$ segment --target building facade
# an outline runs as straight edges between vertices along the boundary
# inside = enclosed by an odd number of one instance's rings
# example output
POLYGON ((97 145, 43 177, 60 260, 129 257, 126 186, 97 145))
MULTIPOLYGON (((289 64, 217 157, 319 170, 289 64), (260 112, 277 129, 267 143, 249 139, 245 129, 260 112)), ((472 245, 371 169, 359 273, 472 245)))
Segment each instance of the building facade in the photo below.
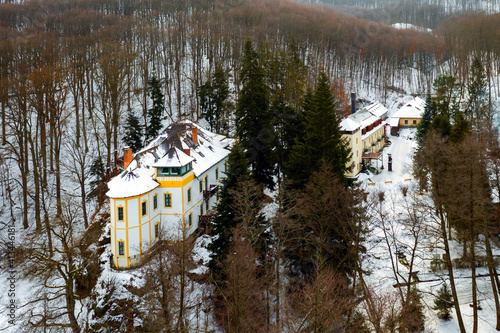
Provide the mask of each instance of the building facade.
POLYGON ((379 103, 374 103, 350 115, 341 121, 340 128, 343 132, 343 136, 351 150, 351 159, 349 163, 351 170, 346 176, 353 177, 361 172, 363 159, 372 158, 374 154, 378 153, 385 145, 385 127, 386 123, 384 119, 387 117, 387 109, 379 103))
POLYGON ((119 268, 129 268, 138 264, 143 254, 159 239, 178 240, 190 235, 205 221, 218 201, 218 188, 225 176, 227 158, 232 140, 209 131, 199 125, 189 121, 184 121, 171 125, 157 138, 145 148, 132 156, 130 151, 125 151, 124 162, 124 171, 109 182, 107 195, 110 199, 110 219, 111 249, 113 264, 119 268))
POLYGON ((400 128, 413 127, 417 127, 422 118, 425 108, 425 101, 419 97, 416 97, 404 105, 397 111, 394 113, 390 119, 391 132, 395 135, 400 128))

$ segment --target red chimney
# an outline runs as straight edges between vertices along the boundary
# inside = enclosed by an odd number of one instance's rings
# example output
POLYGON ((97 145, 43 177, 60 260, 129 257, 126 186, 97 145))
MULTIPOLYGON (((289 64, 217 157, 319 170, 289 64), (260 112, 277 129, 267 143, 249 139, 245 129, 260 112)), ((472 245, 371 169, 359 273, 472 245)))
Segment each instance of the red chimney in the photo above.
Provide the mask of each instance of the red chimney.
POLYGON ((128 147, 125 147, 124 150, 124 169, 126 169, 132 161, 133 159, 133 153, 132 148, 128 147))
POLYGON ((198 144, 198 130, 196 126, 193 126, 192 129, 192 139, 195 144, 198 144))

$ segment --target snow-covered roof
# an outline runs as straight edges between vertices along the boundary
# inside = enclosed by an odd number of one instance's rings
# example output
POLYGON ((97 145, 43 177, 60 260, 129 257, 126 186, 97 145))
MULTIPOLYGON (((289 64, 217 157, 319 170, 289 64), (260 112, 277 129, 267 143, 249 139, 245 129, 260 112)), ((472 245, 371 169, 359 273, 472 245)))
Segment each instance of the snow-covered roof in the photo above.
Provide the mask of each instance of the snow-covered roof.
POLYGON ((194 160, 194 158, 188 155, 182 151, 175 147, 171 147, 164 156, 152 165, 152 167, 181 167, 188 164, 194 160))
POLYGON ((425 107, 425 101, 419 97, 415 97, 414 99, 407 103, 392 115, 393 118, 421 118, 423 114, 425 107))
POLYGON ((341 121, 340 126, 341 131, 354 131, 360 128, 362 126, 350 118, 346 118, 341 121))
POLYGON ((353 114, 351 114, 346 118, 341 121, 340 126, 341 131, 354 131, 360 128, 366 127, 374 123, 380 119, 385 119, 388 111, 388 108, 377 102, 361 109, 353 114))
POLYGON ((373 115, 377 117, 385 117, 388 111, 388 109, 380 103, 376 102, 366 107, 365 109, 373 115))
POLYGON ((362 128, 370 125, 380 118, 375 116, 374 115, 365 109, 361 109, 361 110, 353 114, 349 115, 348 119, 349 119, 355 122, 361 126, 362 128))
POLYGON ((226 138, 225 136, 210 132, 198 124, 186 120, 169 125, 163 133, 156 138, 143 149, 135 154, 132 161, 123 172, 108 183, 109 190, 106 195, 113 198, 119 198, 139 195, 147 192, 159 185, 154 179, 154 167, 181 167, 191 162, 194 174, 197 178, 210 168, 228 156, 230 147, 234 140, 226 138))
POLYGON ((206 129, 209 129, 210 128, 210 124, 209 123, 205 118, 200 118, 199 120, 198 118, 197 124, 202 127, 206 129))
POLYGON ((159 186, 159 183, 153 179, 154 172, 152 173, 146 169, 137 169, 133 171, 128 171, 126 170, 116 177, 115 177, 108 183, 109 191, 105 194, 111 198, 123 198, 140 195, 148 192, 159 186))
POLYGON ((399 118, 397 118, 391 117, 389 120, 389 125, 392 127, 398 127, 399 125, 399 118))

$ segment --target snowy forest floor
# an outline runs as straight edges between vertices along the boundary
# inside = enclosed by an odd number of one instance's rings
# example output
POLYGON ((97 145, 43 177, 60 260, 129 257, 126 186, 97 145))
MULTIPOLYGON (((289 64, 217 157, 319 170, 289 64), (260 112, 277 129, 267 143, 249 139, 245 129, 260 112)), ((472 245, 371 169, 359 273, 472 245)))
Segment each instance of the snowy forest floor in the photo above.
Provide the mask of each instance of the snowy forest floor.
MULTIPOLYGON (((383 192, 386 199, 393 208, 393 212, 389 216, 395 220, 387 222, 394 228, 393 241, 398 244, 399 248, 409 252, 408 248, 412 245, 413 240, 408 229, 398 223, 399 216, 403 215, 405 205, 401 187, 409 187, 408 193, 417 189, 411 171, 412 156, 417 146, 415 139, 416 129, 405 129, 399 132, 399 136, 388 136, 392 144, 384 149, 384 168, 380 174, 360 174, 361 185, 371 196, 383 192), (393 172, 387 171, 387 157, 390 153, 393 158, 393 172)), ((424 233, 417 248, 417 256, 414 271, 418 271, 418 278, 422 281, 416 285, 421 294, 424 306, 426 332, 458 332, 459 328, 453 309, 451 321, 443 321, 437 317, 436 311, 432 310, 437 293, 443 283, 448 280, 448 275, 443 269, 433 272, 430 268, 430 263, 433 258, 445 252, 433 246, 433 240, 428 238, 429 234, 424 233)), ((375 225, 369 236, 367 243, 371 245, 365 266, 371 273, 367 280, 369 285, 380 295, 396 294, 395 281, 387 245, 384 239, 384 233, 375 225)), ((494 301, 490 283, 488 277, 478 277, 478 284, 479 298, 482 309, 479 313, 479 332, 496 332, 495 327, 496 319, 494 301)), ((462 314, 467 331, 471 331, 473 323, 472 306, 471 273, 471 269, 454 269, 455 279, 462 314)), ((460 257, 461 245, 452 240, 452 258, 460 257)), ((395 260, 402 275, 408 274, 408 269, 399 263, 396 256, 395 260)), ((487 267, 477 268, 477 275, 488 275, 487 267)), ((493 254, 500 253, 497 246, 493 254)))
MULTIPOLYGON (((411 245, 412 238, 404 227, 398 225, 398 216, 404 215, 405 199, 401 187, 408 187, 410 193, 416 189, 411 170, 412 157, 417 145, 415 138, 415 129, 402 129, 398 136, 388 136, 392 144, 383 150, 383 168, 380 174, 360 174, 358 178, 364 190, 374 196, 383 191, 388 205, 392 205, 393 209, 389 215, 393 220, 388 222, 394 227, 393 241, 401 248, 411 245), (392 172, 388 171, 388 154, 392 155, 393 161, 392 172)), ((427 234, 422 234, 423 241, 418 247, 414 271, 418 271, 418 276, 421 281, 417 286, 423 297, 426 331, 447 333, 459 331, 454 310, 450 321, 441 321, 432 309, 435 296, 443 282, 448 280, 447 274, 442 271, 431 272, 430 263, 433 257, 441 255, 442 251, 430 245, 432 241, 427 234)), ((363 266, 371 273, 367 278, 368 285, 379 295, 395 295, 396 291, 394 277, 387 245, 383 239, 384 235, 380 227, 374 223, 367 239, 368 253, 363 266)), ((141 287, 144 283, 141 277, 141 270, 115 271, 109 267, 109 249, 102 255, 103 269, 95 290, 101 297, 105 297, 107 290, 102 287, 107 281, 113 280, 117 287, 115 292, 121 294, 119 298, 132 300, 138 296, 131 294, 127 286, 141 287)), ((495 332, 495 310, 491 288, 487 277, 478 277, 479 298, 482 309, 479 313, 479 332, 495 332)), ((467 331, 471 331, 472 327, 471 288, 470 269, 455 269, 455 277, 462 312, 467 331)), ((204 327, 218 332, 213 315, 213 308, 208 304, 199 305, 189 314, 190 320, 195 327, 204 327), (204 312, 202 319, 197 315, 204 312), (209 307, 200 310, 200 307, 209 307)), ((204 235, 197 239, 192 253, 193 261, 199 266, 191 270, 191 274, 206 274, 209 252, 205 249, 209 242, 208 236, 204 235)), ((9 301, 8 288, 0 288, 0 332, 27 332, 30 328, 8 325, 7 309, 4 305, 9 301)), ((19 279, 16 283, 17 317, 28 309, 23 307, 36 287, 33 282, 19 279)), ((208 285, 189 280, 189 302, 193 304, 198 300, 209 295, 211 291, 208 285)), ((398 96, 394 94, 385 102, 391 114, 412 96, 398 96)), ((457 259, 460 255, 461 244, 452 241, 452 257, 457 259)), ((1 262, 0 273, 0 280, 6 283, 9 274, 1 262)), ((265 209, 266 216, 270 217, 276 209, 276 203, 271 203, 265 209)), ((92 314, 82 310, 80 320, 84 322, 91 321, 92 314)), ((487 268, 478 268, 477 273, 486 276, 487 268)), ((407 268, 399 264, 401 274, 407 274, 407 268)), ((87 301, 83 300, 79 305, 83 309, 87 301)), ((495 254, 500 254, 499 247, 495 246, 495 254)))

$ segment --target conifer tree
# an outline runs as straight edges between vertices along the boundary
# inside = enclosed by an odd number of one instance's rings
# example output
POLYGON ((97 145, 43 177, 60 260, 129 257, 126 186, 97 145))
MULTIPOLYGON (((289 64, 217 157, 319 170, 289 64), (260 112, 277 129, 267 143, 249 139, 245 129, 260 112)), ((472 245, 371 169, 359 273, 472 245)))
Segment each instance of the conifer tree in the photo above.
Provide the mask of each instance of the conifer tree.
POLYGON ((229 94, 229 89, 227 75, 219 64, 216 64, 215 69, 212 75, 212 79, 206 82, 198 88, 198 95, 200 99, 200 106, 203 117, 209 122, 211 129, 217 133, 228 132, 228 114, 231 104, 228 100, 229 94))
POLYGON ((241 79, 242 87, 237 103, 236 112, 236 132, 250 164, 252 168, 252 176, 258 183, 267 185, 270 189, 274 187, 273 175, 274 167, 274 157, 272 151, 276 139, 271 124, 272 118, 269 109, 269 90, 265 82, 265 73, 258 54, 253 47, 251 41, 247 40, 244 47, 242 66, 240 75, 241 79))
POLYGON ((447 320, 451 319, 451 310, 453 307, 453 298, 451 293, 447 284, 445 282, 440 289, 434 301, 434 305, 433 309, 438 311, 438 316, 440 319, 447 320))
POLYGON ((466 117, 472 124, 476 125, 482 121, 491 121, 491 115, 488 111, 490 110, 488 102, 486 87, 487 87, 485 73, 480 59, 477 55, 472 62, 470 80, 467 88, 469 97, 465 111, 466 117))
POLYGON ((434 102, 436 109, 437 113, 450 119, 452 118, 459 109, 459 98, 458 89, 459 87, 454 76, 450 75, 441 75, 435 79, 433 83, 433 86, 436 92, 436 97, 434 98, 434 102))
POLYGON ((285 103, 282 92, 278 91, 271 105, 271 109, 270 109, 273 119, 273 126, 275 129, 277 136, 276 156, 278 165, 280 170, 288 163, 289 155, 291 149, 294 144, 296 139, 299 138, 302 133, 300 131, 303 124, 298 113, 289 105, 285 103))
POLYGON ((89 173, 92 178, 89 184, 90 186, 90 190, 87 197, 90 199, 93 198, 97 198, 98 204, 99 205, 104 202, 104 195, 106 191, 107 184, 105 183, 106 179, 106 172, 104 164, 100 156, 95 158, 90 167, 89 173))
POLYGON ((228 157, 226 177, 222 183, 223 185, 220 191, 220 199, 217 208, 217 215, 212 219, 213 232, 216 236, 208 248, 212 251, 211 260, 209 265, 214 275, 220 275, 222 268, 221 266, 227 254, 230 246, 230 242, 236 222, 234 211, 234 199, 231 193, 232 189, 236 188, 239 180, 249 177, 250 173, 248 163, 245 157, 242 145, 237 141, 232 148, 228 157))
POLYGON ((318 83, 311 100, 307 106, 310 110, 306 116, 306 136, 304 142, 297 141, 292 149, 290 157, 289 166, 286 171, 287 176, 292 180, 295 186, 302 187, 307 181, 312 173, 318 170, 322 160, 323 160, 331 167, 333 172, 341 179, 343 183, 348 183, 345 174, 348 169, 347 163, 351 153, 346 142, 343 140, 339 125, 340 120, 335 108, 336 106, 334 98, 330 90, 330 85, 329 80, 325 73, 320 73, 318 83))
POLYGON ((417 127, 417 138, 419 142, 423 141, 431 123, 433 119, 436 114, 436 108, 430 94, 427 94, 425 107, 424 112, 422 118, 417 127))
POLYGON ((134 113, 130 110, 128 113, 124 129, 125 134, 123 138, 124 143, 128 146, 131 147, 134 152, 139 151, 142 147, 142 128, 139 122, 138 117, 134 115, 134 113))
POLYGON ((161 84, 154 74, 148 83, 148 93, 153 103, 152 107, 148 111, 148 122, 145 133, 145 137, 146 143, 158 136, 163 126, 161 122, 163 113, 165 108, 164 105, 164 96, 161 90, 161 84))

